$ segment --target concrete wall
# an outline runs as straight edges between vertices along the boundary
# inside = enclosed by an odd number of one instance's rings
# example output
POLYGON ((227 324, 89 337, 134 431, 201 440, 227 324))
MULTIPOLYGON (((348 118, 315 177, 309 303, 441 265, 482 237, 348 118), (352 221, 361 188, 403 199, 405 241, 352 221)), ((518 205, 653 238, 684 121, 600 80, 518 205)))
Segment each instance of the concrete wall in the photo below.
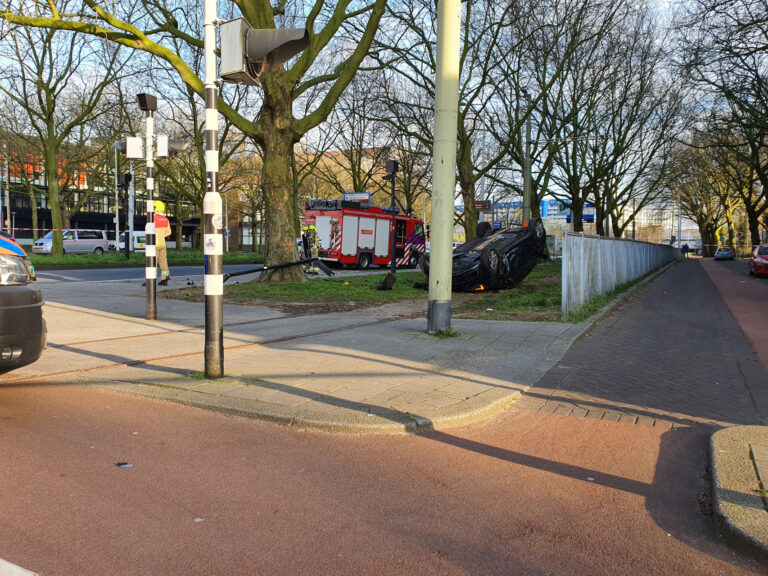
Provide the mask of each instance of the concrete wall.
POLYGON ((611 291, 617 286, 635 279, 671 261, 680 257, 680 249, 667 245, 570 233, 565 234, 563 246, 562 265, 562 313, 564 317, 598 295, 611 291))

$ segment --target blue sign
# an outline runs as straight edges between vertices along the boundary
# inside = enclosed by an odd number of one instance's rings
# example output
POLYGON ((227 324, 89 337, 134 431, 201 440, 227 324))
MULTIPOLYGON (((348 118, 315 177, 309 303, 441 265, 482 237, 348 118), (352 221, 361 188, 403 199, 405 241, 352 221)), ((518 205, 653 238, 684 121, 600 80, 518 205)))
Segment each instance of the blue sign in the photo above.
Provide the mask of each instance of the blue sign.
POLYGON ((496 230, 500 230, 502 226, 502 222, 500 221, 493 221, 493 229, 496 230))

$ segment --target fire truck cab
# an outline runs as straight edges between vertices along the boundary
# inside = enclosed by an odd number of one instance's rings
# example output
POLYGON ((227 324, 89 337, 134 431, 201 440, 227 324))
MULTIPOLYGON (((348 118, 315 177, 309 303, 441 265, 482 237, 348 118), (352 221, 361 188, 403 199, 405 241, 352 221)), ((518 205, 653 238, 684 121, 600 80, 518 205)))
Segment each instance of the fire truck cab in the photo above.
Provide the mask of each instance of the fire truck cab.
MULTIPOLYGON (((356 266, 361 269, 365 269, 372 265, 385 266, 390 265, 392 214, 391 209, 348 201, 336 200, 312 199, 305 203, 305 226, 314 225, 319 239, 319 256, 322 260, 342 264, 356 266)), ((401 213, 396 209, 395 213, 396 263, 398 267, 416 267, 421 256, 425 251, 424 227, 421 220, 401 213)))

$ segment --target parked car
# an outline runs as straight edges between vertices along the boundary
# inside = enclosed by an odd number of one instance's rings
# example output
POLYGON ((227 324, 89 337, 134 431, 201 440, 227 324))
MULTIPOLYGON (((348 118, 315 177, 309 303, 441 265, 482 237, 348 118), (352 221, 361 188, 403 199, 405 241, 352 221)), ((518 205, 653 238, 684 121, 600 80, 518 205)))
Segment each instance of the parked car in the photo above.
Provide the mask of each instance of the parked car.
POLYGON ((716 260, 734 260, 735 258, 734 250, 730 247, 719 247, 715 253, 714 258, 716 260))
POLYGON ((40 290, 31 288, 27 285, 35 279, 34 269, 24 251, 16 242, 9 239, 4 235, 0 235, 0 374, 31 363, 39 358, 46 344, 46 328, 42 313, 43 300, 40 290))
POLYGON ((749 274, 757 277, 764 276, 768 276, 768 244, 762 244, 755 247, 750 256, 749 263, 749 274))
MULTIPOLYGON (((109 248, 109 244, 105 230, 81 230, 71 229, 62 231, 63 237, 63 245, 64 253, 105 253, 109 248)), ((50 254, 52 250, 53 236, 55 232, 51 231, 33 244, 32 251, 36 254, 50 254)))
MULTIPOLYGON (((133 250, 135 251, 141 252, 145 251, 146 237, 146 233, 142 230, 140 231, 134 231, 133 238, 133 250)), ((121 253, 125 248, 125 233, 120 235, 117 248, 121 253)), ((169 249, 176 249, 176 242, 171 240, 166 239, 166 247, 169 249)), ((182 248, 192 248, 192 241, 182 241, 182 248)), ((108 244, 108 250, 113 251, 116 249, 114 240, 110 240, 108 244)))

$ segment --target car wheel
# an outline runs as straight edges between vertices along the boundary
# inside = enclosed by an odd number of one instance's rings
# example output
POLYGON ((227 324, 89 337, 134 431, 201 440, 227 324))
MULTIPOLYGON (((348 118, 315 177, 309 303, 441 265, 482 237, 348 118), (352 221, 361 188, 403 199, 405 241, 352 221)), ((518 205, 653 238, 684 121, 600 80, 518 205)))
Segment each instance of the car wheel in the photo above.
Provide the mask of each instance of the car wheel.
POLYGON ((104 253, 104 249, 101 247, 97 247, 94 249, 94 253, 99 255, 104 253))
POLYGON ((415 253, 412 253, 410 257, 408 265, 409 268, 416 268, 418 264, 419 260, 419 255, 415 253))
POLYGON ((368 269, 371 264, 371 256, 367 253, 361 253, 358 257, 358 269, 363 270, 368 269))

